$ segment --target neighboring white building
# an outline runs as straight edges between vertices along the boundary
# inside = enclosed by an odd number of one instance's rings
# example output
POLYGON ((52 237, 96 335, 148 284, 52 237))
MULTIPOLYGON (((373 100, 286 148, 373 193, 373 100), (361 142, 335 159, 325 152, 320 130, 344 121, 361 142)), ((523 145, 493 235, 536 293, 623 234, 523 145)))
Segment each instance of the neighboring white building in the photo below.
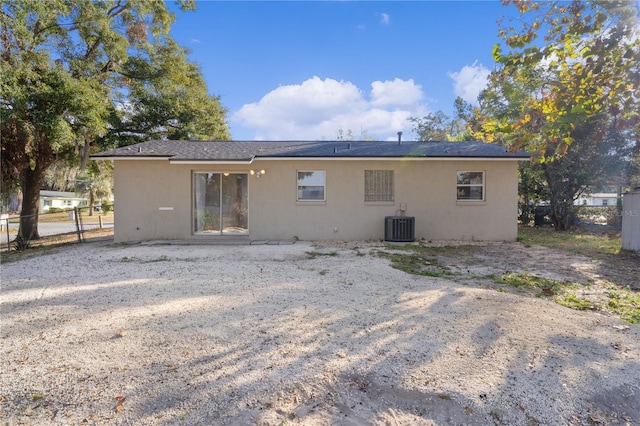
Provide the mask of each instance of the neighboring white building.
POLYGON ((51 208, 71 209, 78 206, 84 206, 88 205, 88 201, 86 197, 77 195, 73 192, 50 191, 42 190, 40 192, 40 198, 39 213, 46 213, 51 208))
POLYGON ((617 193, 589 193, 591 194, 583 193, 579 198, 574 201, 574 205, 581 206, 615 206, 617 201, 617 193))

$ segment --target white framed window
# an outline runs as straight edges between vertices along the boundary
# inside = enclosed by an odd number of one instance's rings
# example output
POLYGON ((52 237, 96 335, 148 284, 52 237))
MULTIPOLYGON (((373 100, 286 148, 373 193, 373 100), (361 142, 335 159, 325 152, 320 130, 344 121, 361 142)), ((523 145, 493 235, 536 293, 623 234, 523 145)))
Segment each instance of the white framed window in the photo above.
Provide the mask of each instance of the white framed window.
POLYGON ((457 171, 457 201, 485 201, 485 171, 457 171))
POLYGON ((364 182, 365 196, 365 202, 394 202, 394 174, 393 170, 365 170, 365 178, 364 182))
POLYGON ((297 201, 326 201, 326 171, 321 171, 299 170, 297 173, 297 201))

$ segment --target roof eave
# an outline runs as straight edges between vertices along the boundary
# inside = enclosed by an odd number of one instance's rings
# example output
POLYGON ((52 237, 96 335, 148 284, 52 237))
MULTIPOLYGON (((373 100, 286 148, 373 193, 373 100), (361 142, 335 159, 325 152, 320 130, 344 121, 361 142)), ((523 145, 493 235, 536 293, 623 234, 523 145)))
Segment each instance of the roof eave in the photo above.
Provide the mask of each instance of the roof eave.
POLYGON ((529 155, 497 156, 455 156, 451 155, 407 156, 397 155, 399 156, 348 156, 332 155, 314 156, 268 155, 263 156, 257 155, 250 158, 225 159, 187 158, 177 158, 173 155, 141 156, 139 155, 98 155, 89 157, 95 160, 105 160, 148 161, 167 160, 172 164, 252 164, 255 160, 270 161, 328 161, 332 160, 339 161, 427 161, 431 160, 448 161, 454 161, 458 160, 467 161, 480 161, 484 160, 501 161, 523 161, 531 159, 529 155))
POLYGON ((529 160, 529 156, 452 156, 307 156, 303 157, 291 156, 257 156, 254 160, 275 161, 282 161, 303 160, 308 161, 312 160, 323 161, 333 160, 346 161, 350 160, 357 161, 408 161, 443 160, 452 161, 456 160, 473 161, 491 160, 504 161, 520 161, 529 160))
POLYGON ((97 155, 95 156, 90 156, 90 159, 95 160, 145 160, 143 161, 150 160, 168 160, 172 157, 165 155, 159 156, 161 155, 155 156, 140 156, 118 155, 97 155))
POLYGON ((254 159, 238 159, 240 160, 233 159, 229 160, 221 159, 209 159, 211 160, 203 159, 170 159, 170 164, 252 164, 254 159))

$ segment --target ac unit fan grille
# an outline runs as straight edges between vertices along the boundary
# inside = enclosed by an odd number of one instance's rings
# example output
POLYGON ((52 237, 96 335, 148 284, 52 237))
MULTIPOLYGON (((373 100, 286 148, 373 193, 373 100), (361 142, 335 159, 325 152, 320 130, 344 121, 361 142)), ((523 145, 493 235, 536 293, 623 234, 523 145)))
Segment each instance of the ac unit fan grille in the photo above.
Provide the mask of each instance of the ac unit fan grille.
POLYGON ((387 216, 385 219, 385 241, 394 242, 411 242, 415 241, 415 218, 406 216, 387 216))

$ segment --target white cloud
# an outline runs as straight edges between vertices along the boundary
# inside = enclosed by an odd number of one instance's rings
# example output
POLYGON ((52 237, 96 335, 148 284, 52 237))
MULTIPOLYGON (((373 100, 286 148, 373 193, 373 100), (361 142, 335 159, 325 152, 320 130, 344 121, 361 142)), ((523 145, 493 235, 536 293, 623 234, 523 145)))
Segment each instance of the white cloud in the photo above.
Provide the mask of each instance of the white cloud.
POLYGON ((471 66, 466 65, 459 72, 453 72, 448 74, 454 81, 454 92, 456 96, 460 96, 464 100, 473 104, 477 103, 477 97, 482 90, 486 87, 490 70, 475 61, 471 66))
POLYGON ((384 82, 376 81, 371 84, 372 88, 371 95, 371 103, 376 106, 393 105, 413 105, 422 100, 423 96, 422 87, 414 83, 413 79, 403 80, 397 78, 392 81, 386 81, 384 82))
POLYGON ((335 139, 337 132, 351 130, 357 138, 363 132, 375 139, 396 138, 397 131, 404 131, 407 136, 411 125, 407 118, 425 115, 427 110, 421 102, 423 98, 422 88, 411 80, 376 81, 371 84, 372 90, 368 96, 351 82, 339 81, 329 78, 323 79, 315 76, 299 84, 280 86, 267 94, 256 103, 247 104, 230 116, 230 121, 252 130, 254 134, 254 139, 277 140, 300 139, 304 140, 335 139))
POLYGON ((390 15, 386 13, 382 13, 381 16, 381 23, 385 25, 388 25, 390 22, 390 15))
POLYGON ((192 38, 190 41, 190 43, 195 44, 199 44, 202 42, 198 39, 192 38))

